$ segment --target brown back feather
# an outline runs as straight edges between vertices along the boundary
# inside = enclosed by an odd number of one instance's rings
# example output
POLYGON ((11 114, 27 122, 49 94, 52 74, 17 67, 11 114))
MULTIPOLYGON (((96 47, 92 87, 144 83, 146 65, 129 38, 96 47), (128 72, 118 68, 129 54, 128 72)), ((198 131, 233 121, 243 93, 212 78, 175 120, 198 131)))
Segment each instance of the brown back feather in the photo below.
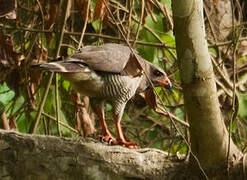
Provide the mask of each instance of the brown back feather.
MULTIPOLYGON (((86 64, 91 68, 96 71, 110 72, 117 73, 122 73, 126 65, 130 58, 131 52, 128 46, 122 45, 121 44, 107 43, 108 44, 104 44, 101 46, 86 46, 81 49, 80 52, 73 55, 66 60, 71 60, 75 59, 80 60, 86 64)), ((140 61, 144 61, 143 60, 138 54, 138 59, 140 59, 140 61)))

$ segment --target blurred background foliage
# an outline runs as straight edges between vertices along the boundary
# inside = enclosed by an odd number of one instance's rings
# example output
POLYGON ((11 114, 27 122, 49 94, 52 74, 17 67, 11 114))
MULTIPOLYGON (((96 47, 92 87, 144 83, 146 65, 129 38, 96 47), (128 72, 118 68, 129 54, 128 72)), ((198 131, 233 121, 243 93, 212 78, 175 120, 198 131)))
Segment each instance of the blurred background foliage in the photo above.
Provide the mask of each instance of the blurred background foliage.
MULTIPOLYGON (((129 0, 125 1, 105 0, 32 0, 6 1, 0 0, 1 4, 7 4, 0 9, 0 109, 1 118, 0 128, 8 130, 10 129, 26 133, 34 133, 50 135, 58 135, 67 137, 90 136, 101 134, 100 125, 90 108, 90 101, 84 97, 78 97, 77 93, 72 90, 69 82, 65 81, 58 75, 57 79, 53 78, 51 86, 47 86, 51 76, 48 72, 41 72, 32 69, 30 65, 42 61, 46 62, 58 57, 64 57, 74 53, 76 49, 86 45, 97 45, 110 42, 123 43, 127 40, 140 55, 151 62, 160 66, 167 72, 174 85, 173 91, 166 91, 161 88, 156 88, 158 103, 163 109, 163 113, 157 113, 146 105, 143 94, 137 95, 128 103, 122 122, 123 128, 128 139, 135 141, 140 147, 154 147, 174 153, 187 153, 187 148, 180 133, 189 140, 188 127, 183 102, 183 98, 176 58, 175 41, 172 29, 171 0, 129 0), (47 98, 43 98, 48 87, 47 98), (56 87, 59 93, 56 99, 56 87), (44 100, 44 107, 39 108, 44 100)), ((230 1, 221 0, 214 3, 208 0, 204 2, 206 32, 216 76, 219 100, 224 118, 228 128, 233 112, 237 112, 232 125, 232 137, 242 150, 246 152, 247 122, 247 96, 246 92, 247 70, 247 61, 246 14, 241 13, 247 11, 240 0, 238 6, 234 7, 234 14, 232 14, 230 1), (237 98, 236 103, 232 103, 232 94, 235 86, 237 98), (238 77, 234 84, 233 80, 234 76, 238 77), (234 67, 233 59, 235 59, 235 72, 234 67)), ((116 134, 114 122, 111 117, 111 104, 106 104, 106 120, 111 131, 116 134)))

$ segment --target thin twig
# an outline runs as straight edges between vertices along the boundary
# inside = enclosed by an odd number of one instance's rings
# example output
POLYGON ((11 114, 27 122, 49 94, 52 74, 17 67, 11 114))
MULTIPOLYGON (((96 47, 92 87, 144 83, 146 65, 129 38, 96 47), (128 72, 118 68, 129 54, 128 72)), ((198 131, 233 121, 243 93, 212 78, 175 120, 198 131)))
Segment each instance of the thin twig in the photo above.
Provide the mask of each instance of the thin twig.
MULTIPOLYGON (((42 98, 42 100, 39 107, 38 112, 35 119, 33 128, 32 126, 30 132, 31 133, 35 133, 40 120, 41 115, 49 90, 52 80, 54 73, 52 72, 49 77, 45 92, 42 98)), ((71 0, 69 0, 67 1, 66 12, 64 18, 64 20, 62 28, 60 35, 60 37, 56 53, 56 56, 57 58, 60 52, 61 46, 62 43, 65 30, 67 18, 70 6, 69 7, 69 3, 71 3, 71 0)), ((58 108, 58 103, 56 100, 56 114, 57 122, 59 122, 58 116, 59 112, 58 113, 59 106, 58 108)), ((60 130, 59 123, 57 123, 58 125, 58 133, 60 130)))
POLYGON ((155 2, 157 6, 157 8, 158 6, 160 10, 166 18, 167 19, 167 23, 168 23, 171 29, 173 29, 174 25, 173 26, 173 21, 171 17, 168 12, 167 7, 166 8, 165 4, 161 4, 158 0, 155 0, 155 2))
POLYGON ((238 110, 237 112, 236 105, 236 99, 238 98, 236 94, 236 78, 237 80, 236 73, 236 67, 237 69, 236 63, 237 59, 236 56, 237 44, 242 33, 243 28, 241 28, 237 35, 236 33, 235 23, 234 4, 233 0, 231 0, 232 19, 232 20, 232 24, 233 40, 234 43, 232 59, 233 71, 233 84, 232 95, 233 93, 232 102, 232 114, 230 119, 229 132, 228 144, 227 155, 227 167, 228 177, 230 177, 230 161, 231 159, 230 155, 231 141, 232 123, 237 116, 238 110))
POLYGON ((128 31, 127 36, 127 40, 129 43, 131 31, 131 27, 132 17, 131 19, 132 15, 134 6, 134 0, 130 0, 129 5, 130 10, 129 11, 128 26, 128 30, 127 28, 128 31))
MULTIPOLYGON (((53 30, 44 30, 27 27, 17 26, 12 26, 0 24, 0 26, 1 28, 18 30, 25 31, 33 32, 46 33, 57 33, 57 31, 53 30)), ((137 44, 141 44, 143 45, 160 47, 172 49, 176 49, 177 48, 173 46, 169 46, 163 43, 154 43, 139 41, 137 41, 137 44)), ((83 35, 88 36, 92 36, 109 39, 120 41, 126 41, 123 39, 114 37, 114 36, 105 35, 93 33, 86 33, 83 35)), ((212 48, 216 46, 224 46, 228 45, 232 43, 231 39, 230 41, 221 42, 217 43, 214 43, 210 45, 208 45, 208 48, 212 48)), ((76 35, 81 35, 81 32, 67 32, 66 30, 65 34, 76 35)), ((241 37, 240 39, 239 37, 239 42, 247 40, 247 37, 241 37)), ((130 42, 133 42, 135 40, 130 40, 130 42)), ((145 26, 144 28, 146 28, 145 26)))
POLYGON ((87 6, 86 18, 84 24, 81 34, 80 41, 79 42, 78 49, 81 48, 82 43, 84 36, 86 30, 89 17, 90 8, 91 0, 88 0, 87 3, 88 3, 87 6))
POLYGON ((50 73, 52 74, 49 76, 48 82, 46 87, 45 92, 42 98, 42 100, 38 109, 37 114, 34 121, 34 125, 30 128, 29 134, 30 133, 32 134, 36 132, 37 126, 38 126, 41 115, 41 114, 43 110, 44 105, 49 91, 49 88, 51 84, 54 73, 50 73))
MULTIPOLYGON (((78 134, 78 131, 70 126, 66 124, 61 121, 58 121, 58 123, 68 129, 77 134, 78 134)), ((57 124, 57 122, 56 118, 44 112, 42 112, 42 116, 43 115, 56 122, 57 124)))
POLYGON ((230 88, 232 91, 233 86, 230 80, 219 67, 217 63, 216 62, 212 56, 211 58, 212 62, 215 69, 219 74, 222 78, 223 82, 224 81, 228 88, 230 88))
MULTIPOLYGON (((46 33, 57 33, 57 31, 51 30, 42 30, 33 28, 21 27, 17 27, 5 26, 6 29, 13 29, 23 31, 33 32, 46 33)), ((174 49, 177 47, 167 45, 163 43, 146 42, 142 41, 136 41, 136 44, 144 45, 148 46, 152 46, 157 47, 170 49, 174 49)), ((90 36, 97 37, 101 38, 108 39, 112 40, 125 42, 125 40, 121 38, 113 36, 101 34, 93 33, 84 33, 84 36, 90 36)), ((72 35, 81 36, 81 32, 69 32, 65 30, 64 34, 72 35)), ((134 42, 134 40, 129 40, 130 43, 134 42)), ((4 27, 1 23, 0 26, 0 27, 4 27)), ((70 45, 66 45, 64 46, 68 46, 70 45)))
POLYGON ((242 163, 243 175, 243 179, 246 180, 247 179, 246 176, 246 165, 245 161, 246 157, 246 153, 244 153, 242 159, 242 163))
MULTIPOLYGON (((162 107, 158 107, 158 109, 162 111, 163 113, 168 114, 165 116, 169 116, 175 121, 186 127, 190 127, 190 125, 186 122, 180 119, 176 116, 168 111, 167 111, 163 108, 162 107)), ((159 113, 161 112, 157 111, 155 112, 159 113)))
POLYGON ((141 27, 141 25, 143 21, 144 13, 145 1, 143 0, 141 0, 141 14, 138 25, 136 35, 133 43, 132 46, 135 47, 136 42, 138 39, 141 27))
MULTIPOLYGON (((214 44, 215 42, 217 45, 218 41, 217 36, 213 25, 210 18, 207 6, 205 4, 204 7, 205 14, 208 20, 209 27, 213 36, 214 40, 214 44)), ((215 46, 216 49, 218 53, 218 58, 221 59, 221 52, 219 48, 219 46, 215 46)), ((203 2, 204 4, 206 3, 204 2, 203 2)))
MULTIPOLYGON (((59 38, 58 49, 57 47, 56 56, 55 55, 56 59, 59 55, 62 45, 64 34, 66 26, 66 22, 69 16, 69 12, 71 7, 70 4, 71 4, 71 0, 68 0, 66 6, 66 11, 64 16, 64 20, 61 32, 59 38)), ((57 128, 57 130, 60 137, 61 135, 60 125, 59 123, 60 119, 60 115, 59 110, 60 110, 59 103, 59 99, 58 82, 58 75, 56 72, 55 77, 55 94, 56 98, 55 100, 56 112, 57 128)))
POLYGON ((61 138, 62 135, 60 125, 58 122, 60 121, 60 109, 59 98, 58 83, 58 75, 56 72, 55 77, 55 104, 56 112, 57 128, 58 134, 61 138))

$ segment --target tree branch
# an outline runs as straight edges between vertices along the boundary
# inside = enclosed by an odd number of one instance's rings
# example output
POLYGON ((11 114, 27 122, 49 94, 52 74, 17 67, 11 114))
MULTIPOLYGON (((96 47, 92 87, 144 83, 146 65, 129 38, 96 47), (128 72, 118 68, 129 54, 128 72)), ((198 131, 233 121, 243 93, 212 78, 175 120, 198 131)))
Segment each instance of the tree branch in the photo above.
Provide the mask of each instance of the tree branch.
POLYGON ((144 179, 163 179, 163 177, 170 177, 167 179, 172 179, 176 176, 182 177, 185 173, 186 164, 178 160, 177 156, 168 156, 168 153, 159 150, 146 148, 146 149, 133 150, 119 146, 110 146, 95 142, 95 140, 78 138, 74 139, 54 137, 54 136, 31 135, 18 133, 13 131, 8 131, 0 130, 0 179, 6 178, 31 179, 108 179, 129 179, 133 178, 144 179))

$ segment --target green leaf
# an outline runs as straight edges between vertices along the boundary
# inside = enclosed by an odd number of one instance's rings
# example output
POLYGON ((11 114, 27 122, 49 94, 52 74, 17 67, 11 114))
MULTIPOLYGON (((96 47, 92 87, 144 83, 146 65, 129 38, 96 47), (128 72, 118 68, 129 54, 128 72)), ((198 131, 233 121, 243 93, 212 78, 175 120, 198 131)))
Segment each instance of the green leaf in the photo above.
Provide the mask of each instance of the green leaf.
POLYGON ((20 96, 16 99, 14 109, 13 108, 13 113, 14 113, 20 109, 21 108, 22 108, 25 101, 24 97, 22 96, 20 96))
POLYGON ((157 49, 156 47, 148 46, 144 46, 140 45, 142 46, 138 46, 138 51, 142 57, 151 62, 153 62, 154 59, 156 54, 157 49))
MULTIPOLYGON (((55 87, 53 84, 50 88, 50 90, 47 96, 47 97, 44 107, 44 111, 51 115, 54 115, 55 114, 55 110, 54 106, 55 102, 55 87)), ((42 93, 41 97, 42 97, 45 90, 44 88, 41 89, 43 90, 42 93)))
POLYGON ((239 114, 241 118, 246 118, 247 116, 247 110, 246 112, 247 106, 247 94, 239 94, 240 103, 239 106, 239 114))
POLYGON ((151 140, 155 139, 158 134, 158 131, 156 130, 154 129, 156 128, 152 129, 149 131, 149 137, 151 140))
MULTIPOLYGON (((71 136, 71 133, 69 129, 64 127, 65 126, 60 126, 62 134, 66 136, 71 136)), ((60 108, 59 111, 60 121, 65 122, 63 123, 68 124, 65 114, 64 115, 63 110, 62 112, 60 108)))
POLYGON ((25 49, 28 49, 30 45, 30 41, 27 41, 27 43, 25 43, 25 49))
POLYGON ((175 46, 175 38, 172 32, 173 31, 169 31, 168 33, 162 35, 161 38, 165 43, 167 45, 171 46, 175 46))
POLYGON ((62 87, 67 91, 69 91, 70 86, 70 82, 65 80, 62 82, 62 87))
POLYGON ((0 85, 0 101, 5 105, 6 105, 13 99, 15 95, 14 91, 10 90, 6 83, 2 83, 4 84, 0 85))
POLYGON ((71 55, 75 53, 75 50, 71 48, 68 48, 67 53, 69 55, 71 55))
POLYGON ((99 19, 96 20, 91 23, 96 33, 99 33, 101 29, 102 23, 103 22, 99 19))
POLYGON ((167 9, 171 11, 171 0, 161 0, 161 2, 159 3, 167 5, 166 6, 166 8, 169 8, 167 9))
POLYGON ((4 113, 3 112, 5 111, 5 106, 0 100, 0 115, 4 113))
POLYGON ((112 109, 112 105, 108 103, 106 103, 106 109, 105 107, 106 111, 111 111, 112 109))
POLYGON ((163 35, 164 31, 163 16, 162 14, 156 14, 157 22, 154 22, 151 16, 152 15, 149 15, 147 16, 145 21, 147 26, 153 30, 157 33, 159 34, 162 33, 163 35))

